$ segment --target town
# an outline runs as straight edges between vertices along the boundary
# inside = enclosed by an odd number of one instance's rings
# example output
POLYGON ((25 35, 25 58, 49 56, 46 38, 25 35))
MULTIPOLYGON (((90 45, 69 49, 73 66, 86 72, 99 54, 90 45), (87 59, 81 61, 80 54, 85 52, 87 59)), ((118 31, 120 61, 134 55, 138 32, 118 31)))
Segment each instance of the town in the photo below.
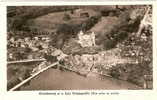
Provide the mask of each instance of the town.
POLYGON ((7 90, 52 90, 81 89, 131 89, 152 89, 152 43, 152 7, 149 5, 126 5, 124 6, 118 5, 108 6, 38 6, 8 6, 7 11, 7 81, 7 90))

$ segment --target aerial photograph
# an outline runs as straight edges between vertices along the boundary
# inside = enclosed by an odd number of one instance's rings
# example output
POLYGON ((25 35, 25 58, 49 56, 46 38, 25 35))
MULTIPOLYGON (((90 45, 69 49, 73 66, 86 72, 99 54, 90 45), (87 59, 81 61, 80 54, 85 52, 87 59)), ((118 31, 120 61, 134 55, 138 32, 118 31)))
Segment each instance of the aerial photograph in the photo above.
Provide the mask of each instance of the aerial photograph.
POLYGON ((153 61, 152 38, 153 34, 152 13, 152 5, 66 5, 68 6, 62 5, 58 6, 7 6, 7 72, 7 91, 24 91, 47 90, 153 90, 153 61))

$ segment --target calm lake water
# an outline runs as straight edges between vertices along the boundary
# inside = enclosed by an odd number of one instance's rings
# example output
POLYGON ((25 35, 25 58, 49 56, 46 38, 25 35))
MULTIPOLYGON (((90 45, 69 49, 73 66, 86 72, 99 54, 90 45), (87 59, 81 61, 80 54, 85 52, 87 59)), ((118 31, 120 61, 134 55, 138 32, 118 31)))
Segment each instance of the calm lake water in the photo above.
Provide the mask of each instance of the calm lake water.
POLYGON ((36 77, 32 80, 31 80, 29 85, 24 85, 26 86, 21 87, 21 90, 79 90, 99 89, 133 89, 140 89, 139 87, 133 84, 129 83, 128 82, 115 79, 107 77, 103 77, 103 78, 99 76, 91 76, 87 77, 81 76, 73 72, 67 71, 62 71, 58 69, 52 69, 52 68, 42 73, 36 77))

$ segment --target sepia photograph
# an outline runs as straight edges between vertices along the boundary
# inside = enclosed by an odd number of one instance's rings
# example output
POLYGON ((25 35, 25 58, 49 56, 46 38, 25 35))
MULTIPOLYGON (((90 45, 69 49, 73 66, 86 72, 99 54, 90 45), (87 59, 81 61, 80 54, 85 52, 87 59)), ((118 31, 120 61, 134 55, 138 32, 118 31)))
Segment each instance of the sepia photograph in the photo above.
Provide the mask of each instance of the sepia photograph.
POLYGON ((152 5, 79 5, 70 5, 66 6, 61 5, 59 6, 7 6, 7 78, 7 91, 25 91, 48 90, 153 90, 153 56, 152 41, 153 31, 152 16, 152 5))

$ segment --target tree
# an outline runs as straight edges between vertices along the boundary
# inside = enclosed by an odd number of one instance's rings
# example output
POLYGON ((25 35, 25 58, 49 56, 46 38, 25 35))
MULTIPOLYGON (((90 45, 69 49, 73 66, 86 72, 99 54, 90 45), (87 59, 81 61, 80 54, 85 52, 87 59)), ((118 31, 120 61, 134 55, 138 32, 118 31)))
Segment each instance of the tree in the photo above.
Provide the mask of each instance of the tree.
POLYGON ((63 20, 67 21, 71 19, 70 15, 66 13, 65 13, 63 17, 63 20))

